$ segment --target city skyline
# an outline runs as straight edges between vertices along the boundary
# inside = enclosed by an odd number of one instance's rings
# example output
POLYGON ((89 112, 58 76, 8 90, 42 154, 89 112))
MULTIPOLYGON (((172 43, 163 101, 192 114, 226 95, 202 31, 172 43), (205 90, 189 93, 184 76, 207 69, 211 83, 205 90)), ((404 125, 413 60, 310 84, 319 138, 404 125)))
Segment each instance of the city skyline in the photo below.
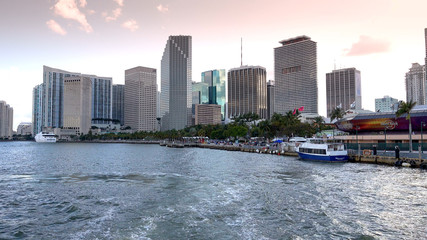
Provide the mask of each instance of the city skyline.
MULTIPOLYGON (((1 31, 6 38, 1 39, 0 50, 3 56, 0 61, 0 73, 3 77, 0 86, 0 98, 14 108, 14 130, 20 122, 31 122, 32 102, 32 89, 43 80, 42 66, 45 65, 74 72, 87 72, 102 76, 111 76, 114 84, 124 84, 124 69, 140 65, 159 69, 165 39, 171 35, 191 35, 193 39, 193 76, 198 76, 207 69, 230 69, 240 64, 240 38, 243 37, 243 65, 263 65, 267 70, 267 79, 274 80, 274 62, 273 49, 280 46, 279 40, 307 34, 317 42, 318 52, 317 65, 319 114, 326 116, 326 86, 324 74, 335 69, 354 67, 363 73, 362 91, 363 95, 362 108, 374 111, 375 99, 386 95, 405 101, 405 76, 412 64, 425 62, 425 30, 427 17, 423 12, 427 5, 424 1, 409 1, 404 2, 380 0, 372 1, 354 1, 351 11, 339 1, 302 1, 297 3, 289 1, 250 1, 243 5, 238 1, 234 2, 220 1, 215 2, 183 1, 175 2, 167 1, 145 2, 130 0, 107 0, 101 3, 88 0, 34 1, 24 0, 19 2, 9 1, 0 4, 1 31), (264 13, 264 17, 252 18, 253 11, 264 13), (202 9, 211 9, 209 14, 202 9), (221 17, 212 14, 220 12, 221 17)), ((160 75, 156 80, 160 84, 160 75)))

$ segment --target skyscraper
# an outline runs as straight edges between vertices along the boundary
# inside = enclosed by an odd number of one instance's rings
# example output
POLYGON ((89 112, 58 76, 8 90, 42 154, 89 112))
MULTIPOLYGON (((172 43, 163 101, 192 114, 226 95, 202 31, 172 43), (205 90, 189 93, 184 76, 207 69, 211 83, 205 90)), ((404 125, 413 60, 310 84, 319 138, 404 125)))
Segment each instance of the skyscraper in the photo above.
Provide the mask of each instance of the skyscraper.
POLYGON ((275 91, 275 87, 274 82, 275 81, 271 80, 267 82, 267 119, 271 119, 274 113, 274 105, 275 91))
POLYGON ((157 131, 157 122, 156 118, 157 114, 156 108, 157 100, 157 89, 156 80, 157 78, 156 69, 139 66, 131 69, 125 70, 125 80, 124 103, 124 108, 125 112, 124 119, 125 125, 131 127, 133 131, 157 131))
POLYGON ((91 120, 92 124, 110 124, 112 117, 112 78, 106 77, 100 77, 92 75, 84 75, 90 78, 92 86, 92 94, 91 103, 92 113, 91 120))
POLYGON ((64 77, 64 107, 63 111, 64 117, 64 121, 63 128, 75 132, 76 135, 87 134, 91 128, 91 124, 92 114, 91 115, 92 107, 91 101, 92 97, 92 83, 91 79, 87 76, 76 76, 72 77, 64 77))
POLYGON ((284 114, 289 111, 292 111, 296 108, 304 107, 304 112, 311 113, 318 113, 318 97, 317 74, 317 44, 308 37, 306 36, 301 36, 297 37, 281 41, 279 42, 283 45, 274 49, 275 71, 275 94, 274 111, 281 114, 284 114))
POLYGON ((229 70, 228 75, 228 117, 231 118, 239 116, 248 113, 254 113, 258 114, 260 118, 265 119, 267 115, 267 98, 266 75, 266 70, 264 67, 256 66, 242 66, 240 67, 229 70))
POLYGON ((119 125, 124 125, 124 91, 125 85, 121 85, 117 84, 118 85, 113 85, 113 89, 112 106, 112 117, 113 121, 117 121, 121 124, 119 125))
POLYGON ((344 111, 350 109, 361 109, 362 106, 361 101, 362 101, 361 94, 361 76, 360 71, 355 68, 347 68, 345 69, 334 70, 330 73, 326 73, 326 87, 327 109, 327 116, 330 117, 330 113, 337 107, 341 107, 344 111))
POLYGON ((425 103, 426 91, 426 81, 425 66, 423 66, 417 63, 413 63, 412 66, 406 74, 405 78, 406 92, 406 100, 407 102, 412 101, 417 103, 417 105, 424 105, 425 103))
POLYGON ((5 139, 11 139, 13 136, 13 108, 12 108, 4 101, 0 101, 0 138, 5 139))
POLYGON ((201 74, 202 76, 202 82, 208 84, 208 103, 211 104, 217 104, 221 106, 221 110, 222 120, 226 119, 225 118, 225 113, 226 91, 226 73, 225 69, 218 69, 220 70, 216 70, 206 71, 201 74))
POLYGON ((42 127, 44 122, 43 106, 44 102, 43 99, 43 95, 44 91, 43 84, 39 84, 33 88, 33 96, 32 117, 32 136, 34 136, 38 133, 42 131, 42 127))
POLYGON ((42 108, 43 114, 44 116, 42 117, 43 121, 42 127, 46 127, 59 128, 63 126, 63 106, 64 102, 63 97, 64 85, 63 87, 65 77, 76 76, 80 76, 80 73, 73 73, 62 70, 49 67, 43 65, 43 98, 42 96, 44 102, 42 108))
POLYGON ((165 47, 161 62, 161 104, 160 108, 161 128, 163 130, 169 130, 174 129, 179 130, 191 125, 192 120, 191 116, 192 98, 192 36, 170 36, 165 47))

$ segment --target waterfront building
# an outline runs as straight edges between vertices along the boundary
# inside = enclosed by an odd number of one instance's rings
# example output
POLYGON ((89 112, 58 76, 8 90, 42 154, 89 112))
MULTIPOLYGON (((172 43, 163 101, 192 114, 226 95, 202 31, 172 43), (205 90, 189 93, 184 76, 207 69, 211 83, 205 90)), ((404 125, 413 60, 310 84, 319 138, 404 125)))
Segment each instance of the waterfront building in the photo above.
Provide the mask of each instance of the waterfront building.
POLYGON ((32 135, 33 137, 38 133, 42 131, 42 127, 44 122, 43 117, 44 117, 43 110, 43 109, 44 102, 43 97, 44 90, 43 83, 38 85, 33 88, 32 112, 32 135))
POLYGON ((13 108, 4 101, 0 101, 0 139, 11 139, 13 136, 13 108))
POLYGON ((306 36, 299 36, 299 37, 287 39, 279 42, 283 45, 274 49, 275 94, 274 111, 283 115, 290 111, 303 107, 305 113, 318 113, 318 95, 317 72, 317 43, 311 40, 311 38, 306 36))
POLYGON ((330 113, 336 108, 339 107, 343 109, 344 111, 350 109, 362 109, 361 84, 361 75, 360 71, 355 68, 347 68, 345 69, 334 70, 330 73, 326 73, 326 87, 327 109, 327 117, 330 117, 330 113))
POLYGON ((274 105, 275 89, 274 82, 273 80, 269 80, 267 83, 267 119, 271 119, 274 113, 274 105))
POLYGON ((242 66, 240 67, 229 70, 228 75, 228 118, 233 118, 248 113, 257 113, 261 119, 265 119, 267 116, 267 101, 266 70, 264 67, 256 66, 242 66))
POLYGON ((221 106, 217 104, 196 104, 195 107, 195 124, 198 125, 212 125, 221 124, 221 106))
POLYGON ((225 69, 219 69, 215 70, 206 71, 201 74, 202 80, 201 82, 207 84, 208 86, 208 103, 211 104, 217 104, 221 106, 221 117, 223 121, 225 117, 226 88, 226 73, 225 69))
POLYGON ((389 96, 385 96, 382 98, 376 98, 375 101, 375 112, 395 112, 398 110, 399 100, 391 97, 389 96))
POLYGON ((425 66, 423 66, 417 63, 413 63, 412 66, 406 74, 405 78, 406 92, 406 100, 407 102, 412 101, 417 103, 417 105, 423 105, 427 103, 425 101, 426 97, 426 86, 427 88, 426 79, 425 66))
POLYGON ((157 129, 157 87, 156 82, 157 76, 156 69, 139 66, 131 69, 125 70, 125 79, 124 102, 124 120, 125 126, 130 126, 133 131, 156 131, 157 129))
POLYGON ((92 108, 91 100, 92 98, 92 82, 90 77, 86 76, 74 76, 72 77, 65 77, 64 80, 64 120, 63 129, 69 130, 71 132, 75 133, 75 135, 87 134, 91 128, 92 112, 91 114, 92 108))
POLYGON ((30 122, 22 122, 18 125, 16 134, 19 135, 32 135, 32 123, 30 122))
POLYGON ((80 73, 76 73, 68 72, 63 70, 52 68, 47 66, 43 66, 43 97, 42 95, 43 103, 42 108, 43 114, 42 121, 43 119, 42 127, 49 128, 59 128, 63 127, 63 111, 64 101, 63 97, 64 85, 64 78, 72 76, 80 76, 80 73))
POLYGON ((167 41, 161 61, 161 103, 160 107, 161 131, 174 129, 179 130, 191 125, 192 121, 192 116, 191 112, 192 104, 192 36, 170 36, 167 41))
POLYGON ((83 75, 90 78, 92 86, 92 91, 91 106, 92 110, 91 123, 93 125, 99 125, 99 126, 111 124, 112 122, 112 78, 108 77, 100 77, 92 75, 83 75))
POLYGON ((113 86, 112 105, 112 116, 113 122, 117 123, 118 122, 121 126, 124 125, 124 93, 125 85, 121 85, 117 84, 113 86))

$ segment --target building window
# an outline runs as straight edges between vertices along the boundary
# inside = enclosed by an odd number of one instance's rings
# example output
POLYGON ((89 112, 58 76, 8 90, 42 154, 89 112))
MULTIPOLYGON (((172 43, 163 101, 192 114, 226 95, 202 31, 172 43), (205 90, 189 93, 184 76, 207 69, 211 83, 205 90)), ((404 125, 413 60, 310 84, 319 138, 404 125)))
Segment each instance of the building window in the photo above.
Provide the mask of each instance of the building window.
POLYGON ((283 68, 282 71, 283 74, 287 74, 301 71, 301 66, 295 66, 293 67, 283 68))

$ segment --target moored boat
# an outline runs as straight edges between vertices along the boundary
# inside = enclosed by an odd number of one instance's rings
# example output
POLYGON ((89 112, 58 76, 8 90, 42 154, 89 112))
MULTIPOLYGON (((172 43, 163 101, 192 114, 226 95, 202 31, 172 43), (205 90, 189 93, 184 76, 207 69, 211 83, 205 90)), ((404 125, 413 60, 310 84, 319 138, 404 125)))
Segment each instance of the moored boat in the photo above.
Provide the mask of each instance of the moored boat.
POLYGON ((55 143, 57 140, 55 136, 55 134, 47 132, 41 132, 37 134, 36 133, 35 140, 36 142, 51 143, 55 143))
POLYGON ((348 154, 343 143, 336 140, 311 139, 310 139, 306 142, 301 144, 296 150, 300 158, 304 160, 326 161, 329 162, 344 162, 348 161, 348 154))

